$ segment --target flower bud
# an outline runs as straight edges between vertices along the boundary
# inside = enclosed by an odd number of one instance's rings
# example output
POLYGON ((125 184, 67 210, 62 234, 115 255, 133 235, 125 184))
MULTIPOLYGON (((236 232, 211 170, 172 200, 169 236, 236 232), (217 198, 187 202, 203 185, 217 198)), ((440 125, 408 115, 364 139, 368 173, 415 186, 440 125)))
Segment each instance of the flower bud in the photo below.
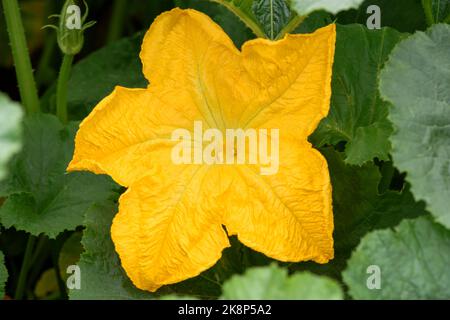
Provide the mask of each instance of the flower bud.
POLYGON ((91 21, 85 24, 88 13, 88 7, 85 1, 83 0, 86 10, 82 17, 81 14, 81 10, 74 0, 67 0, 63 7, 60 15, 53 15, 49 17, 59 17, 59 26, 51 25, 44 26, 56 29, 57 35, 57 41, 60 48, 63 53, 69 55, 74 55, 80 52, 84 43, 84 31, 95 24, 95 21, 91 21))

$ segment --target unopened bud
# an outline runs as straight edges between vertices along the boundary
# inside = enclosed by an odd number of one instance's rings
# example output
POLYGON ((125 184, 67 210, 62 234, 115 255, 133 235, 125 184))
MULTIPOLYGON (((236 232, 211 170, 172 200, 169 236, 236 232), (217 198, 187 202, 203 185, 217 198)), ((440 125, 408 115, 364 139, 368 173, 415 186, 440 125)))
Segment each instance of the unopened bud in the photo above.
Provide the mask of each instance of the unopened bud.
POLYGON ((58 26, 52 25, 48 25, 43 28, 48 27, 55 29, 57 33, 57 41, 62 53, 70 55, 74 55, 80 52, 84 43, 84 31, 95 24, 95 20, 85 23, 88 13, 88 7, 85 1, 83 0, 86 10, 82 17, 81 14, 81 10, 74 0, 67 0, 64 5, 61 14, 49 16, 59 18, 59 22, 58 26))

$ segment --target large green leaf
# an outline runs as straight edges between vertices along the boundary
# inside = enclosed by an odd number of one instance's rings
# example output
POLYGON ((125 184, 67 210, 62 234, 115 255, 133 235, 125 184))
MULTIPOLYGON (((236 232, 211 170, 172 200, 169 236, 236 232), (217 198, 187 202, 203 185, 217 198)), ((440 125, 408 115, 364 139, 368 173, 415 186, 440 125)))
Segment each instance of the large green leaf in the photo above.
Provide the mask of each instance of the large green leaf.
POLYGON ((17 229, 26 231, 36 235, 43 233, 54 239, 63 230, 72 230, 83 223, 85 211, 93 204, 117 196, 115 191, 118 187, 109 177, 96 175, 84 172, 66 174, 66 167, 72 156, 74 136, 76 128, 74 124, 64 127, 55 116, 41 114, 27 117, 24 122, 24 147, 21 153, 17 154, 12 161, 8 178, 0 184, 0 195, 9 197, 0 209, 1 223, 8 228, 13 226, 17 229))
POLYGON ((326 157, 329 167, 333 188, 333 202, 335 225, 335 249, 349 252, 355 247, 366 233, 372 230, 395 226, 404 218, 411 218, 427 214, 424 203, 415 202, 407 187, 402 192, 388 191, 380 195, 377 188, 381 178, 379 170, 372 162, 360 167, 345 164, 341 154, 331 149, 331 147, 321 151, 326 157))
POLYGON ((337 23, 342 24, 360 23, 361 24, 366 25, 368 19, 373 13, 367 13, 368 6, 377 5, 380 9, 381 17, 381 27, 390 27, 402 32, 414 32, 417 30, 424 30, 426 27, 426 23, 425 18, 420 0, 365 0, 363 4, 356 10, 343 11, 337 15, 337 23))
POLYGON ((376 231, 366 236, 353 254, 348 263, 348 267, 343 274, 344 281, 349 287, 349 294, 356 299, 450 299, 450 274, 449 270, 450 262, 450 231, 433 222, 428 218, 422 217, 412 220, 406 220, 393 230, 388 229, 376 231), (367 282, 370 275, 366 269, 371 266, 378 266, 380 273, 380 289, 368 289, 367 282))
POLYGON ((291 0, 293 4, 292 5, 295 10, 301 15, 306 15, 317 10, 324 10, 329 12, 335 14, 341 11, 346 10, 353 8, 357 8, 364 0, 291 0))
POLYGON ((347 163, 360 165, 376 157, 382 160, 387 160, 390 149, 389 137, 392 132, 392 128, 387 118, 388 114, 388 104, 381 99, 378 90, 378 74, 396 43, 402 38, 402 34, 390 28, 384 28, 380 30, 370 30, 360 25, 351 25, 347 26, 338 26, 335 59, 333 70, 331 107, 329 114, 321 123, 311 139, 318 146, 337 143, 343 141, 347 143, 345 149, 347 163))
POLYGON ((425 33, 419 32, 399 44, 392 53, 389 61, 381 74, 380 83, 380 90, 384 98, 390 101, 393 105, 390 111, 390 118, 395 128, 395 133, 392 138, 394 164, 402 171, 407 172, 406 179, 411 183, 413 194, 419 199, 425 200, 429 211, 436 217, 437 221, 450 228, 450 213, 448 204, 450 197, 450 92, 450 26, 441 24, 435 26, 425 33))
POLYGON ((2 252, 0 250, 0 300, 2 300, 5 294, 5 285, 8 277, 8 273, 6 268, 4 264, 4 256, 2 252))
POLYGON ((271 39, 275 39, 280 33, 285 25, 289 22, 291 15, 290 9, 285 0, 255 0, 253 2, 252 9, 256 17, 263 29, 266 35, 271 39))
POLYGON ((335 225, 334 240, 335 258, 324 266, 309 262, 291 265, 290 270, 309 270, 334 277, 339 278, 347 260, 364 235, 373 230, 396 226, 403 218, 412 218, 427 214, 424 203, 416 203, 407 187, 401 192, 389 191, 379 195, 378 188, 381 177, 378 168, 372 163, 368 163, 362 166, 354 166, 344 163, 342 154, 335 151, 331 148, 324 148, 320 151, 327 159, 333 187, 333 209, 335 225))
POLYGON ((21 122, 23 114, 21 107, 16 103, 12 101, 4 94, 0 92, 0 180, 6 176, 7 170, 7 164, 12 156, 20 150, 21 146, 21 139, 22 133, 21 122))
POLYGON ((306 272, 297 273, 289 277, 287 270, 279 267, 274 264, 267 267, 257 267, 248 269, 244 275, 238 275, 234 276, 223 285, 223 290, 222 299, 241 300, 315 300, 319 299, 334 300, 339 300, 343 298, 343 293, 338 283, 331 279, 306 272))

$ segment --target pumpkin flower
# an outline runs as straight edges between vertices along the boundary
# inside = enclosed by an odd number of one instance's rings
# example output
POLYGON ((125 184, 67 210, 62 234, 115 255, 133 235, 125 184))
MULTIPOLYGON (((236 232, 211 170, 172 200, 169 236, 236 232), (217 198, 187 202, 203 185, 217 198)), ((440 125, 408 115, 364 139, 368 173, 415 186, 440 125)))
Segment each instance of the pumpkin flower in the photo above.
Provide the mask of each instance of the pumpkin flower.
POLYGON ((80 125, 76 138, 74 156, 67 170, 86 170, 99 174, 107 174, 128 190, 119 199, 119 211, 113 220, 111 236, 124 269, 136 287, 149 291, 196 276, 216 263, 220 258, 223 250, 230 246, 228 236, 236 235, 243 244, 277 260, 294 262, 310 260, 323 264, 333 258, 333 221, 330 179, 326 159, 306 140, 328 113, 331 93, 331 78, 336 36, 335 25, 324 27, 311 34, 287 35, 281 40, 256 39, 246 42, 239 51, 224 31, 207 16, 194 10, 182 10, 177 8, 162 14, 156 19, 145 36, 140 54, 144 75, 150 84, 144 89, 115 88, 111 94, 102 100, 80 125), (174 163, 171 156, 173 149, 179 142, 172 139, 173 132, 180 128, 193 133, 195 121, 203 123, 203 129, 215 129, 223 132, 227 129, 279 129, 279 168, 275 174, 263 175, 260 171, 262 164, 174 163))

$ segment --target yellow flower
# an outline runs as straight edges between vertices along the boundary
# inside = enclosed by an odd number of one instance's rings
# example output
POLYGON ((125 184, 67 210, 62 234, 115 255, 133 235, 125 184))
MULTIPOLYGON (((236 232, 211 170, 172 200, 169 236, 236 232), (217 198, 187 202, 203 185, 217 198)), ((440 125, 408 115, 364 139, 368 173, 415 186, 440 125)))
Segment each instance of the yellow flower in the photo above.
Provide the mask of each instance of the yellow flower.
POLYGON ((145 35, 140 56, 144 74, 150 83, 146 89, 131 89, 118 87, 98 105, 80 125, 76 138, 75 154, 67 170, 87 170, 99 174, 107 174, 128 189, 120 198, 119 212, 114 219, 111 232, 113 241, 126 273, 138 288, 155 292, 162 285, 175 283, 197 275, 215 264, 229 243, 228 235, 236 235, 242 243, 275 259, 294 262, 309 260, 324 264, 333 258, 333 222, 330 180, 326 160, 306 139, 328 113, 331 91, 331 79, 336 33, 334 24, 307 35, 289 35, 278 41, 259 39, 246 42, 240 52, 222 29, 207 16, 194 10, 174 9, 159 16, 145 35), (259 164, 174 164, 170 155, 177 142, 170 138, 175 129, 193 130, 195 121, 202 121, 204 129, 216 128, 222 131, 229 128, 279 129, 279 170, 275 175, 261 175, 259 164))

